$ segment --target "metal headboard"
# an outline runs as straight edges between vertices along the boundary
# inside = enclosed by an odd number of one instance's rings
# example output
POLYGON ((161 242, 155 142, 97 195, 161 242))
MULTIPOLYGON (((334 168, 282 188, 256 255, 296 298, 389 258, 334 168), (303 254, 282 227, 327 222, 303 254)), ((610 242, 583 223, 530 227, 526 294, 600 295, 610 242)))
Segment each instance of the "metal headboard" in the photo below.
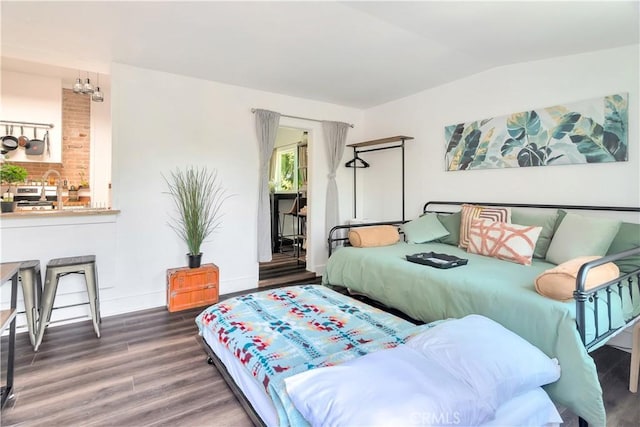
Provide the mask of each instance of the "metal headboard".
POLYGON ((427 201, 423 207, 423 212, 440 212, 430 208, 431 205, 456 206, 460 206, 463 204, 469 204, 486 206, 499 207, 533 208, 556 209, 582 210, 599 211, 633 212, 640 212, 640 207, 621 207, 605 206, 583 205, 565 205, 543 204, 508 203, 482 202, 469 202, 447 201, 427 201))

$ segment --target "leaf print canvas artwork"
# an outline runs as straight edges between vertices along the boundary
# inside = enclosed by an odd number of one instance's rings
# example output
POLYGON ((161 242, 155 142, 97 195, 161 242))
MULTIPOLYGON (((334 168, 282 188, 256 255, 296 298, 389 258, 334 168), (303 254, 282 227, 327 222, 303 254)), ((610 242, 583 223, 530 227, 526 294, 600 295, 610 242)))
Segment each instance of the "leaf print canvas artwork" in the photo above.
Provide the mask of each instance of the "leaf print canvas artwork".
POLYGON ((595 163, 628 161, 628 93, 622 93, 576 103, 526 111, 499 117, 453 125, 445 127, 446 152, 445 157, 446 171, 464 170, 595 163))

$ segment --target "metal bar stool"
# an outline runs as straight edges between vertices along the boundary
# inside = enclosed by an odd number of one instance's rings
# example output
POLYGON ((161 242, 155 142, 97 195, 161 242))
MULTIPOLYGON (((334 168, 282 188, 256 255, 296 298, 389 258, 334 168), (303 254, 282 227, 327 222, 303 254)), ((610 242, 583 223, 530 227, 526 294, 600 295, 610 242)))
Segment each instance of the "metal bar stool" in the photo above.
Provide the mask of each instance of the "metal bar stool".
POLYGON ((19 275, 19 279, 22 289, 29 337, 32 345, 35 349, 36 337, 38 329, 38 309, 42 296, 42 280, 39 259, 20 262, 19 275))
POLYGON ((47 264, 42 301, 40 307, 40 320, 34 349, 37 351, 42 341, 47 326, 48 326, 53 308, 55 296, 59 280, 59 278, 68 274, 83 274, 84 276, 88 294, 94 330, 98 338, 100 338, 100 332, 99 325, 101 321, 99 307, 99 300, 97 278, 97 271, 94 255, 71 257, 53 259, 47 264))

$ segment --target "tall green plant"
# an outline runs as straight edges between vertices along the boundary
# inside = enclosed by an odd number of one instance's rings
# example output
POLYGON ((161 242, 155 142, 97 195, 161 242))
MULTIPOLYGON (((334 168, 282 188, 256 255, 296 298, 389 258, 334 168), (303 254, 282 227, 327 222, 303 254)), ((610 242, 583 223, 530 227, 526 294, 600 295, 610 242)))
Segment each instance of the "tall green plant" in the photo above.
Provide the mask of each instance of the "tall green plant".
POLYGON ((174 230, 186 243, 190 254, 195 255, 199 254, 201 245, 221 224, 221 208, 223 203, 228 197, 225 190, 220 183, 216 170, 210 171, 205 167, 201 169, 188 166, 185 170, 176 169, 167 177, 163 176, 169 188, 168 192, 172 197, 177 214, 172 216, 169 224, 174 230))

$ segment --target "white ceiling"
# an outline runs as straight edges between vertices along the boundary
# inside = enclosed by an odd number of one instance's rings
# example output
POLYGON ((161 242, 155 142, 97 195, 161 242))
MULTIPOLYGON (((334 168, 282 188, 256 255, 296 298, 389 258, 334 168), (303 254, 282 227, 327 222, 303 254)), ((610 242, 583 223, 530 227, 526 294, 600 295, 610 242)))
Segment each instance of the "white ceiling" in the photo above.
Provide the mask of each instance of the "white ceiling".
POLYGON ((361 108, 370 107, 495 67, 516 63, 640 43, 639 1, 527 1, 317 2, 248 2, 180 1, 40 2, 3 0, 1 4, 1 25, 3 68, 25 67, 25 60, 73 69, 71 79, 80 70, 108 73, 112 61, 241 86, 361 108))

